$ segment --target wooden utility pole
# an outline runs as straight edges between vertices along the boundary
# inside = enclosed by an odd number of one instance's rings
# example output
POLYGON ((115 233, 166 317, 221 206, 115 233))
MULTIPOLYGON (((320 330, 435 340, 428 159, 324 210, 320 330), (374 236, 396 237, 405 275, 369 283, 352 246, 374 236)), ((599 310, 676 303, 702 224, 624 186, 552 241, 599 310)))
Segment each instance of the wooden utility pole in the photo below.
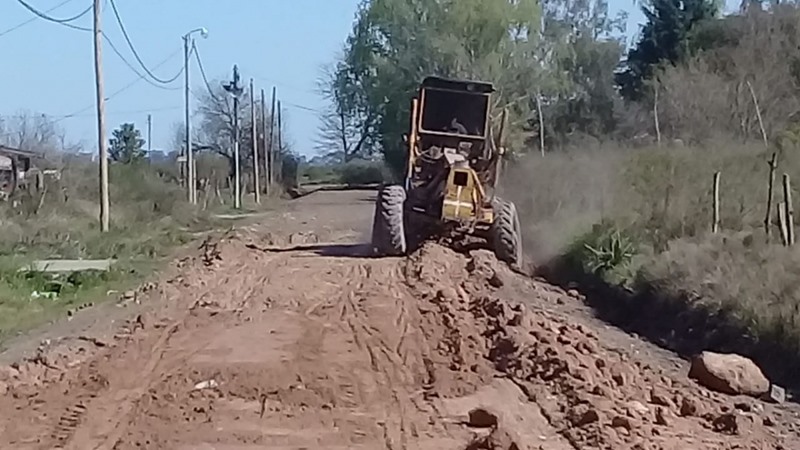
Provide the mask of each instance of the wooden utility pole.
POLYGON ((148 114, 147 119, 147 147, 148 159, 151 157, 152 153, 152 118, 151 114, 148 114))
POLYGON ((269 170, 268 149, 267 138, 268 134, 266 110, 265 93, 263 89, 261 89, 261 114, 262 120, 261 124, 263 137, 264 147, 263 151, 265 152, 264 159, 265 168, 264 166, 265 185, 265 193, 268 198, 270 194, 269 175, 269 170))
POLYGON ((100 198, 100 225, 102 233, 109 231, 109 210, 110 208, 108 182, 108 156, 105 129, 105 105, 103 75, 102 64, 102 30, 101 21, 103 0, 94 0, 93 22, 94 40, 94 58, 96 93, 96 105, 98 133, 100 198))
POLYGON ((251 77, 249 90, 250 98, 251 122, 251 134, 252 146, 253 168, 254 198, 256 204, 260 204, 259 168, 258 141, 258 130, 257 117, 255 107, 255 103, 254 82, 251 77))
POLYGON ((269 143, 267 149, 268 181, 268 185, 272 185, 274 181, 274 135, 275 119, 276 97, 276 87, 273 85, 272 93, 270 122, 269 143))
POLYGON ((240 141, 239 118, 239 100, 243 90, 239 83, 240 79, 238 68, 235 64, 233 70, 233 78, 231 82, 223 84, 223 88, 233 96, 234 130, 233 154, 234 160, 234 208, 241 209, 241 179, 240 162, 239 145, 240 141))
POLYGON ((282 132, 281 130, 282 126, 282 122, 281 103, 279 99, 277 102, 277 151, 275 155, 277 163, 276 166, 277 171, 276 172, 277 178, 281 183, 283 172, 282 174, 283 153, 282 132))
POLYGON ((193 152, 191 140, 190 105, 190 85, 189 70, 190 48, 190 34, 183 35, 184 47, 184 123, 185 158, 187 186, 187 199, 190 204, 196 204, 196 198, 195 190, 196 186, 193 159, 193 152))

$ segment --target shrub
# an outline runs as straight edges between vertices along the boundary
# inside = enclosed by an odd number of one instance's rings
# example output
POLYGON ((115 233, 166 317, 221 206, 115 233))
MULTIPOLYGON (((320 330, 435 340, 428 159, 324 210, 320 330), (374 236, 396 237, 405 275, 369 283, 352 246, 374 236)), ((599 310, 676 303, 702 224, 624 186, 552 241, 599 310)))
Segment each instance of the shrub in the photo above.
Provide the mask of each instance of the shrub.
POLYGON ((382 162, 359 160, 353 160, 340 167, 340 181, 345 184, 350 185, 376 184, 385 182, 391 179, 390 173, 386 166, 382 162))

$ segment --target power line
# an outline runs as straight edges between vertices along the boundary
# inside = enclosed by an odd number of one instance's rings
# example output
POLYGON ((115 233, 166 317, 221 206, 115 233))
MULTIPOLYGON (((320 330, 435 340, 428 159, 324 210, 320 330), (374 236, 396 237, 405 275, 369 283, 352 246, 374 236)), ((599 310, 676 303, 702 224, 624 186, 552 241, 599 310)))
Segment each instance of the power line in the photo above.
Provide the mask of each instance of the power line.
MULTIPOLYGON (((132 87, 143 79, 149 81, 147 78, 137 72, 138 77, 126 85, 106 97, 105 100, 108 101, 132 87)), ((91 105, 61 117, 54 122, 59 122, 76 116, 96 106, 93 104, 91 105)), ((170 61, 174 57, 181 52, 182 48, 179 48, 153 67, 156 69, 170 61)))
MULTIPOLYGON (((182 108, 182 106, 164 106, 160 107, 134 110, 123 110, 107 112, 106 114, 109 115, 134 114, 160 112, 177 110, 182 108)), ((41 114, 41 116, 59 121, 70 118, 89 117, 94 117, 94 113, 82 114, 77 114, 73 113, 68 115, 55 115, 41 114)), ((16 114, 6 115, 0 114, 0 117, 13 118, 21 119, 30 117, 34 117, 37 115, 16 114)))
POLYGON ((144 71, 155 81, 164 84, 168 84, 174 81, 181 73, 171 79, 162 79, 157 76, 150 70, 147 67, 139 55, 128 34, 117 8, 114 0, 109 0, 110 3, 118 24, 127 43, 134 56, 144 71))
POLYGON ((192 40, 192 51, 193 51, 199 67, 202 78, 204 82, 205 86, 209 93, 211 97, 215 102, 220 103, 220 99, 217 98, 212 89, 207 77, 200 55, 199 51, 196 46, 196 42, 192 40))
MULTIPOLYGON (((174 87, 165 86, 162 84, 157 83, 148 78, 147 75, 140 72, 125 57, 106 34, 104 32, 103 35, 112 50, 123 62, 129 69, 142 79, 143 79, 149 84, 157 88, 165 90, 179 90, 181 87, 174 87)), ((178 79, 183 72, 184 68, 182 66, 176 75, 172 77, 170 82, 173 82, 178 79)))
MULTIPOLYGON (((37 20, 40 17, 32 17, 12 27, 0 32, 0 37, 1 37, 16 30, 37 20)), ((75 0, 66 0, 44 11, 45 14, 53 11, 75 0)))
POLYGON ((59 19, 51 17, 46 13, 62 5, 58 5, 50 10, 43 12, 38 10, 24 0, 17 0, 21 5, 37 16, 45 20, 56 23, 66 25, 70 22, 74 21, 82 17, 88 13, 93 10, 93 5, 91 5, 81 12, 69 18, 59 19))
MULTIPOLYGON (((104 32, 101 33, 114 53, 122 60, 125 65, 139 77, 155 87, 166 90, 176 90, 180 87, 165 87, 164 84, 168 84, 173 82, 178 79, 183 72, 183 68, 180 69, 176 75, 169 79, 163 80, 156 77, 145 67, 129 40, 128 41, 133 51, 134 55, 147 73, 145 76, 131 63, 127 59, 115 45, 109 36, 104 32), (155 82, 147 78, 147 75, 155 79, 155 82)), ((17 0, 38 17, 76 30, 87 32, 92 32, 92 29, 81 27, 66 23, 69 20, 73 20, 85 14, 92 9, 91 7, 73 18, 63 19, 55 19, 37 10, 26 3, 22 0, 17 0)), ((127 36, 124 28, 122 28, 124 34, 127 40, 127 36)), ((66 3, 65 2, 51 9, 53 9, 66 3)), ((115 6, 112 1, 112 5, 116 11, 115 6)), ((120 26, 122 27, 121 21, 120 26)))

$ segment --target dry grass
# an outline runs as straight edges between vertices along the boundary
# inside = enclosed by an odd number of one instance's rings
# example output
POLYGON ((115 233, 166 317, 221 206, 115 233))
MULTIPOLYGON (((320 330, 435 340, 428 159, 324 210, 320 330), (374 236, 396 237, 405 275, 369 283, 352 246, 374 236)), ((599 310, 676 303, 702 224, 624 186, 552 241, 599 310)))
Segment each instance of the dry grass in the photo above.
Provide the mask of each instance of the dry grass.
MULTIPOLYGON (((759 343, 773 342, 800 357, 800 257, 796 249, 766 243, 763 224, 766 207, 769 153, 761 145, 721 144, 716 146, 633 149, 604 148, 551 154, 544 158, 533 155, 524 158, 509 169, 504 186, 524 186, 526 190, 508 189, 505 195, 517 203, 521 212, 528 253, 539 263, 573 261, 586 273, 603 266, 594 273, 609 282, 623 284, 641 292, 647 290, 690 309, 701 309, 709 314, 724 315, 727 321, 759 343), (721 234, 710 234, 712 209, 711 196, 713 173, 721 171, 721 234), (628 243, 633 250, 632 255, 622 255, 620 248, 628 243)), ((782 200, 780 181, 784 171, 800 181, 800 154, 787 152, 777 172, 774 202, 782 200)), ((779 240, 778 230, 773 228, 773 242, 779 240)), ((795 186, 794 199, 799 196, 795 186)))

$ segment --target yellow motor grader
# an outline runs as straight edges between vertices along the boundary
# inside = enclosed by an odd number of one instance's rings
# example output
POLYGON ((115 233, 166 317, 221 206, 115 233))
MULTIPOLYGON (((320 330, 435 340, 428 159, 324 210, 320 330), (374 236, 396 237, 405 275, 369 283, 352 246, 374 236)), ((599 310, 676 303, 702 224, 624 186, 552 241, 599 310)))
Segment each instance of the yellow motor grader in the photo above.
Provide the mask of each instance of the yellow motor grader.
POLYGON ((384 186, 377 194, 372 232, 372 248, 377 255, 396 256, 407 254, 428 238, 437 237, 460 240, 470 238, 480 246, 491 248, 499 259, 511 265, 522 263, 522 245, 519 218, 515 204, 495 196, 504 150, 501 146, 505 117, 501 120, 498 135, 495 139, 490 118, 490 106, 494 89, 491 83, 428 77, 422 81, 418 93, 412 101, 410 132, 404 138, 408 147, 407 169, 404 184, 384 186))

